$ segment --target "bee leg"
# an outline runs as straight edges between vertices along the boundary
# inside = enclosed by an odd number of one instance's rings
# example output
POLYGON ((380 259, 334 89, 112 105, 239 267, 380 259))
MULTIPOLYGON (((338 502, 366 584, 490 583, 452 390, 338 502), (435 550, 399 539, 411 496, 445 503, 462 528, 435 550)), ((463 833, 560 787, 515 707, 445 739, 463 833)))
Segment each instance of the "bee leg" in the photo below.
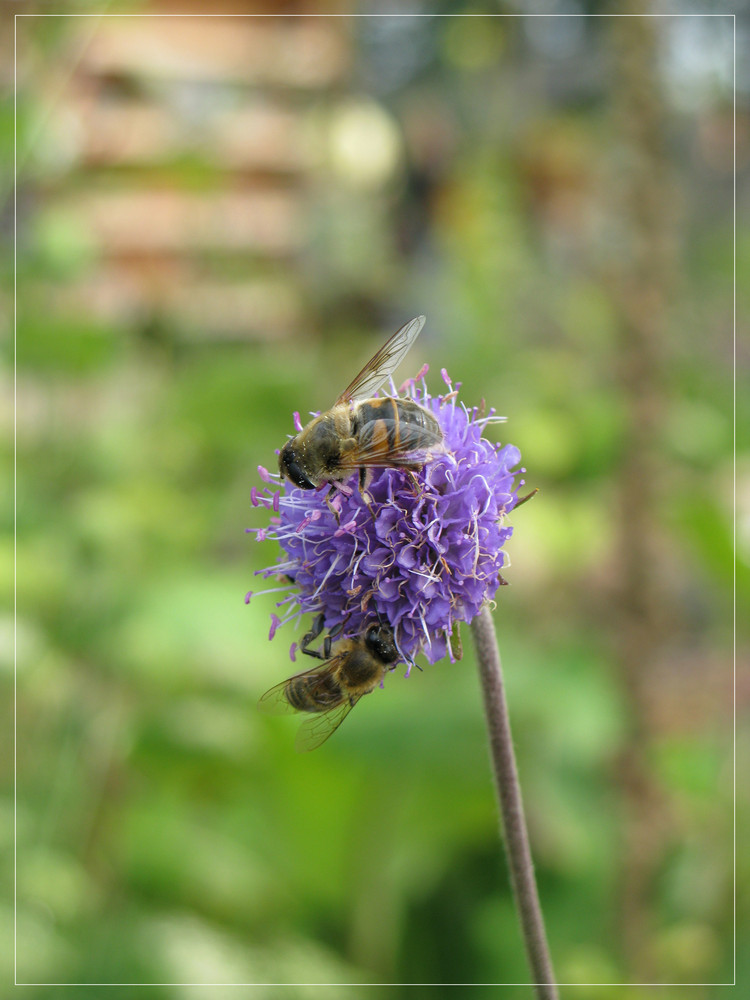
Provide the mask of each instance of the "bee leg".
POLYGON ((303 642, 309 642, 316 638, 320 635, 324 628, 325 616, 323 612, 320 612, 313 621, 312 627, 303 640, 303 642))
POLYGON ((344 620, 329 630, 328 636, 332 639, 337 638, 343 631, 344 627, 349 615, 347 615, 344 620))
POLYGON ((315 650, 310 648, 302 648, 302 644, 300 647, 301 651, 305 654, 322 660, 328 660, 330 655, 325 653, 325 643, 324 641, 323 651, 319 650, 315 650))
POLYGON ((343 632, 345 627, 351 616, 351 611, 344 616, 341 622, 336 625, 331 629, 329 631, 327 638, 332 640, 338 638, 343 632))
POLYGON ((367 507, 374 522, 376 519, 376 515, 372 505, 373 499, 371 495, 366 491, 372 479, 372 470, 364 466, 359 468, 359 491, 363 501, 367 507))
POLYGON ((325 655, 319 651, 311 649, 310 644, 322 633, 325 618, 324 613, 320 613, 314 620, 311 629, 302 639, 300 643, 300 650, 307 655, 322 659, 327 659, 329 655, 325 655))
POLYGON ((367 507, 372 517, 373 521, 376 521, 376 514, 374 509, 369 501, 372 499, 369 495, 363 494, 363 501, 367 507))
POLYGON ((307 648, 301 651, 307 655, 323 660, 327 660, 329 657, 323 651, 307 648))
POLYGON ((411 483, 414 491, 415 495, 420 495, 421 489, 419 482, 416 476, 412 470, 406 468, 405 472, 411 483))
POLYGON ((335 518, 337 525, 340 525, 340 516, 338 512, 334 507, 330 497, 335 495, 337 491, 336 486, 332 485, 325 498, 325 501, 329 509, 335 518))

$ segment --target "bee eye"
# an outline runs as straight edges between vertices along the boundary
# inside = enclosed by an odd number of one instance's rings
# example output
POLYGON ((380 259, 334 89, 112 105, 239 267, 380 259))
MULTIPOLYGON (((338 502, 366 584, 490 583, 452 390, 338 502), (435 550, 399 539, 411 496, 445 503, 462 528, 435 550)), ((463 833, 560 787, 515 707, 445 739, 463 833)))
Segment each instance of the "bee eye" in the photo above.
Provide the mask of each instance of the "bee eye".
POLYGON ((298 462, 294 452, 288 445, 285 445, 280 454, 279 461, 280 471, 295 485, 303 489, 315 489, 315 484, 310 481, 303 471, 298 462))
POLYGON ((382 659, 385 662, 394 662, 397 656, 397 651, 393 641, 392 633, 389 627, 374 623, 368 628, 365 638, 365 642, 369 649, 382 659))

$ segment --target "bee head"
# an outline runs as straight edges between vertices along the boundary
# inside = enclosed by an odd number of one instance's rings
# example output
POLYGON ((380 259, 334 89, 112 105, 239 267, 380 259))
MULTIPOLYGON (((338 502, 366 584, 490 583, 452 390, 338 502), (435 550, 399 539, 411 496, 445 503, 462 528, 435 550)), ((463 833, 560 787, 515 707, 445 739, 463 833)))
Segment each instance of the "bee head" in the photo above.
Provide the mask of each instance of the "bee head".
POLYGON ((370 624, 365 635, 365 643, 372 653, 384 663, 394 663, 398 657, 398 653, 393 637, 393 633, 390 626, 379 623, 370 624))
POLYGON ((298 454, 294 447, 294 443, 295 439, 290 439, 282 448, 279 455, 279 468, 282 475, 287 477, 293 484, 302 489, 316 489, 315 485, 307 476, 303 470, 298 454))

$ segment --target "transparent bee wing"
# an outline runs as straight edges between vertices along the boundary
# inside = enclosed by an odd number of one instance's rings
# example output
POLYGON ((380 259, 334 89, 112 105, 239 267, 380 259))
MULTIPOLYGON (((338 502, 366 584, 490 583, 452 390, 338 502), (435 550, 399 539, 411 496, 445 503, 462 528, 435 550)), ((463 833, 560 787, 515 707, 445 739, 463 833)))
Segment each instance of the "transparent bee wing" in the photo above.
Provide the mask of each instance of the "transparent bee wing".
POLYGON ((325 672, 329 672, 336 657, 298 674, 277 684, 263 694, 258 702, 258 709, 264 713, 277 715, 297 713, 301 710, 291 704, 288 699, 287 692, 290 681, 296 678, 309 678, 313 687, 315 681, 325 672))
POLYGON ((380 349, 358 374, 337 400, 335 405, 359 399, 370 398, 393 373, 403 359, 421 331, 426 321, 425 315, 420 315, 402 326, 380 349))
POLYGON ((430 428, 409 426, 403 422, 399 423, 397 436, 398 446, 394 448, 388 443, 394 436, 391 430, 394 426, 394 421, 380 418, 376 421, 364 424, 360 432, 357 447, 350 450, 340 457, 338 465, 341 470, 355 470, 361 467, 393 467, 401 465, 419 465, 426 461, 430 453, 442 450, 443 439, 441 433, 430 428), (381 425, 386 433, 374 433, 377 425, 381 425))
POLYGON ((286 695, 288 680, 285 680, 264 693, 259 700, 257 704, 258 709, 264 713, 277 715, 284 714, 291 714, 297 711, 288 701, 286 695))
POLYGON ((303 722, 299 729, 295 742, 295 749, 299 752, 306 752, 315 749, 324 743, 341 724, 359 699, 359 696, 347 699, 338 706, 321 714, 313 716, 303 722))

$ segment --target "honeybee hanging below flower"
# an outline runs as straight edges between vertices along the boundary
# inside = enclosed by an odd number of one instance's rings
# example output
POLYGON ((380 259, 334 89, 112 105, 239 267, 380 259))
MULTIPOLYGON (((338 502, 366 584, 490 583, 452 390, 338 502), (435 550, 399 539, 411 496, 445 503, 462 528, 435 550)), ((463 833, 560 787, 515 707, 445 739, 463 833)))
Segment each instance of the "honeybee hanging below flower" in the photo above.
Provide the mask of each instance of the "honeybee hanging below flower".
POLYGON ((342 482, 358 469, 360 492, 364 489, 368 469, 393 467, 413 472, 421 468, 431 456, 442 448, 443 434, 436 418, 412 399, 373 396, 399 365, 423 328, 426 317, 418 316, 400 328, 369 361, 329 409, 312 420, 282 447, 279 457, 280 473, 301 489, 314 489, 327 482, 333 485, 342 482))
POLYGON ((380 622, 372 622, 360 637, 341 640, 331 650, 332 638, 330 634, 324 639, 322 651, 310 649, 310 644, 322 632, 324 617, 321 613, 316 619, 312 629, 302 640, 299 648, 306 654, 320 658, 324 662, 274 686, 261 697, 258 704, 261 710, 272 713, 304 712, 313 714, 312 718, 305 720, 300 727, 295 744, 297 751, 308 751, 317 748, 331 736, 361 697, 369 693, 382 682, 387 671, 393 668, 399 656, 390 627, 380 622))

